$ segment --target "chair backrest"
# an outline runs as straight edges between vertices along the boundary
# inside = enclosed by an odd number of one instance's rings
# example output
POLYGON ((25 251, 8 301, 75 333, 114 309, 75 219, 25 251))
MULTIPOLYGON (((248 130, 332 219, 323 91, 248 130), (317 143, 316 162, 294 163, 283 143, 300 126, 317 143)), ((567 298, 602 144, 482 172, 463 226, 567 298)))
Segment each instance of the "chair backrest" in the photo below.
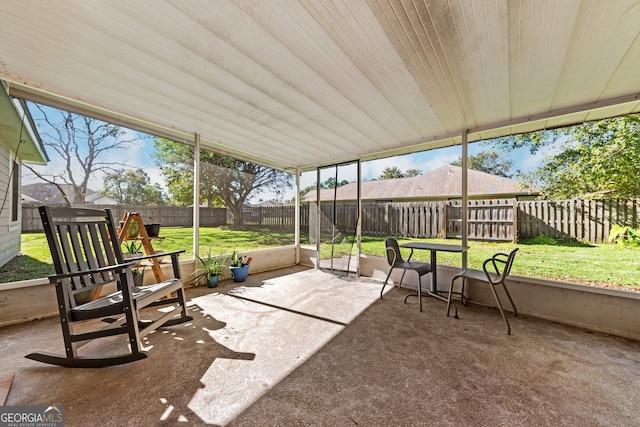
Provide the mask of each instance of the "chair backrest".
POLYGON ((508 254, 498 253, 484 262, 483 267, 489 278, 491 282, 495 283, 499 283, 504 281, 509 275, 517 252, 518 252, 519 248, 516 248, 508 254), (495 273, 498 275, 498 280, 492 279, 491 280, 487 266, 490 262, 491 263, 495 273), (502 269, 497 265, 502 263, 502 269))
POLYGON ((385 242, 386 253, 388 264, 392 267, 400 263, 404 262, 403 258, 402 258, 397 240, 392 238, 387 238, 385 242))
MULTIPOLYGON (((124 259, 119 244, 116 227, 110 210, 67 208, 52 208, 42 205, 39 210, 55 268, 57 274, 75 273, 123 263, 124 259)), ((68 302, 73 306, 77 305, 75 295, 118 280, 114 273, 94 273, 92 274, 80 275, 67 279, 71 289, 68 302)))
POLYGON ((518 252, 519 248, 516 248, 510 252, 507 259, 504 269, 503 274, 503 278, 506 278, 510 273, 517 252, 518 252))

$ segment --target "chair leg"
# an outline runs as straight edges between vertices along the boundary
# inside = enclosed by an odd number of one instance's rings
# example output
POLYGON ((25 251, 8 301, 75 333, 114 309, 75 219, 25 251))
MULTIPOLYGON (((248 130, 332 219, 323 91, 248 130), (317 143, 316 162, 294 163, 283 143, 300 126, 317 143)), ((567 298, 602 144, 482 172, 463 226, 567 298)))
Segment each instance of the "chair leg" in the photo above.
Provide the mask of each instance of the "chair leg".
MULTIPOLYGON (((456 277, 455 276, 452 280, 447 301, 447 310, 446 314, 449 318, 451 304, 452 306, 453 304, 455 315, 454 313, 454 318, 458 319, 458 313, 457 306, 452 301, 452 296, 454 292, 454 290, 453 290, 456 277)), ((463 304, 464 302, 464 290, 466 278, 462 277, 461 293, 463 304)))
POLYGON ((418 272, 415 273, 418 273, 418 287, 415 295, 411 293, 411 294, 406 295, 404 299, 404 303, 406 304, 407 299, 411 296, 417 296, 419 301, 419 309, 422 313, 422 307, 421 288, 421 277, 418 272))
POLYGON ((516 307, 508 290, 505 283, 503 282, 502 281, 502 285, 505 292, 510 302, 514 313, 514 317, 517 317, 517 311, 516 307))
POLYGON ((419 311, 422 312, 422 307, 421 288, 421 277, 419 273, 417 272, 416 272, 418 275, 418 288, 417 292, 419 303, 419 311))
POLYGON ((407 270, 405 269, 402 274, 401 278, 398 284, 398 289, 401 289, 402 282, 404 278, 404 276, 407 270))
POLYGON ((510 325, 508 320, 507 317, 506 317, 499 298, 494 288, 494 285, 490 284, 489 285, 491 290, 497 303, 500 312, 504 321, 505 321, 507 328, 507 335, 510 335, 510 325))
POLYGON ((193 319, 192 317, 188 315, 187 308, 185 293, 184 289, 182 287, 177 291, 178 293, 178 298, 180 302, 181 310, 181 317, 177 320, 183 323, 187 321, 192 321, 193 319))
POLYGON ((380 296, 381 300, 383 296, 383 292, 387 284, 391 274, 393 270, 393 268, 392 266, 387 275, 380 293, 380 296))

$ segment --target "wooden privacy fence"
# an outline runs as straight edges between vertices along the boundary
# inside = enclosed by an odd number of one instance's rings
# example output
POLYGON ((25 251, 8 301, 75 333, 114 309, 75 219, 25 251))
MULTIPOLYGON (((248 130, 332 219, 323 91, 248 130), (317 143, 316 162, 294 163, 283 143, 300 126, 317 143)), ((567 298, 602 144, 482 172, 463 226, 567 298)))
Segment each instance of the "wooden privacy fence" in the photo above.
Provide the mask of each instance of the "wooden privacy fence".
MULTIPOLYGON (((468 237, 473 240, 514 241, 531 238, 541 235, 557 238, 573 239, 595 243, 606 242, 611 227, 615 224, 626 225, 632 228, 640 228, 640 199, 614 199, 608 200, 576 199, 556 201, 517 201, 513 199, 469 200, 468 237)), ((460 238, 462 234, 461 200, 399 203, 362 203, 362 235, 384 235, 419 238, 460 238)), ((336 227, 345 233, 352 234, 355 230, 357 218, 355 203, 336 205, 336 227)), ((333 217, 333 208, 331 204, 323 204, 321 209, 326 222, 331 224, 333 217)))
MULTIPOLYGON (((243 208, 243 225, 248 226, 254 226, 274 228, 287 228, 294 227, 295 223, 295 210, 294 206, 260 206, 256 207, 247 207, 243 208)), ((302 213, 300 217, 304 217, 302 213)))
POLYGON ((522 201, 518 203, 518 213, 517 226, 520 239, 532 238, 541 235, 557 238, 570 238, 595 243, 606 242, 611 228, 614 224, 624 225, 634 228, 640 227, 640 199, 602 199, 598 200, 584 199, 572 199, 557 201, 522 201))
MULTIPOLYGON (((461 201, 433 201, 431 202, 385 203, 362 203, 362 234, 372 236, 382 235, 421 238, 461 238, 461 201)), ((469 202, 469 237, 473 239, 514 241, 515 227, 514 199, 500 200, 475 200, 469 202)), ((344 234, 354 234, 357 221, 356 203, 337 204, 335 208, 330 204, 320 205, 324 219, 323 224, 335 223, 337 228, 344 234), (336 221, 332 222, 335 215, 336 221)))
MULTIPOLYGON (((516 241, 516 228, 517 208, 516 199, 492 199, 488 200, 472 200, 468 201, 468 238, 475 240, 510 241, 516 241)), ((448 202, 447 209, 447 227, 446 234, 447 238, 462 238, 462 204, 461 200, 453 200, 448 202)))
POLYGON ((422 238, 442 238, 446 236, 445 232, 446 216, 446 202, 442 201, 434 202, 390 203, 388 216, 389 220, 387 228, 389 231, 388 235, 422 238))
MULTIPOLYGON (((158 222, 167 227, 177 227, 182 226, 189 227, 193 226, 193 207, 169 206, 148 206, 126 205, 105 205, 89 204, 87 205, 74 205, 74 207, 81 207, 99 209, 111 209, 115 218, 123 218, 126 212, 139 212, 145 224, 158 222)), ((23 204, 22 209, 22 232, 30 232, 43 231, 42 225, 37 206, 23 204)), ((210 227, 224 225, 226 224, 226 208, 214 208, 200 207, 200 225, 204 227, 210 227)))
MULTIPOLYGON (((626 225, 633 228, 640 228, 640 199, 628 199, 599 200, 577 199, 554 201, 517 201, 513 199, 469 200, 468 237, 475 240, 511 241, 536 237, 542 234, 553 238, 569 238, 596 243, 606 241, 613 224, 626 225)), ((362 234, 372 236, 395 236, 421 238, 461 238, 461 200, 395 203, 362 203, 362 234)), ((145 223, 160 220, 163 226, 193 226, 193 211, 191 207, 155 206, 85 205, 96 208, 111 208, 116 218, 122 218, 127 211, 140 212, 145 223)), ((243 211, 244 225, 271 228, 293 228, 295 224, 295 208, 291 206, 247 207, 243 211)), ((331 230, 334 226, 344 234, 354 235, 357 223, 357 205, 353 203, 339 203, 335 206, 325 202, 321 207, 322 218, 321 223, 323 233, 331 230)), ((224 226, 227 222, 227 210, 223 208, 200 208, 201 227, 224 226)), ((22 232, 43 231, 37 207, 24 204, 22 210, 22 232)), ((315 204, 300 207, 300 226, 302 230, 309 230, 310 234, 315 233, 309 223, 315 223, 315 204)))
MULTIPOLYGON (((436 202, 386 203, 362 203, 362 234, 372 236, 387 236, 387 235, 428 238, 433 237, 444 237, 445 201, 436 202)), ((335 207, 331 204, 321 204, 322 217, 321 226, 321 232, 327 232, 331 230, 333 223, 342 234, 354 235, 357 224, 357 205, 353 203, 338 203, 335 207)), ((310 209, 312 213, 316 206, 312 204, 310 209)))

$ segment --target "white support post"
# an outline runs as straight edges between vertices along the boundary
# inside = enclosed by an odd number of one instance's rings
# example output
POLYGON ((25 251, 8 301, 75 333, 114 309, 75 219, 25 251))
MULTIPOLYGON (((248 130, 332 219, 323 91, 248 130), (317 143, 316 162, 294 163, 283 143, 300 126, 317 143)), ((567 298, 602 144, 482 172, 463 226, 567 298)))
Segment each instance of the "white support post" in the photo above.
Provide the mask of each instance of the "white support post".
POLYGON ((316 269, 320 269, 320 241, 321 221, 321 217, 320 200, 321 202, 320 193, 320 180, 321 176, 320 169, 318 166, 317 171, 317 177, 316 190, 317 200, 316 198, 317 205, 316 207, 317 211, 315 228, 316 226, 316 269))
MULTIPOLYGON (((464 130, 462 134, 462 226, 462 245, 466 247, 468 242, 468 145, 467 130, 464 130)), ((467 269, 467 253, 466 251, 462 253, 462 268, 467 269)))
POLYGON ((295 196, 295 207, 294 209, 295 214, 294 222, 295 232, 294 244, 296 248, 296 264, 300 264, 300 169, 296 167, 295 184, 296 191, 295 196))
POLYGON ((200 178, 200 135, 196 132, 194 139, 194 159, 193 198, 193 252, 195 255, 199 255, 199 237, 200 215, 199 207, 200 205, 199 186, 200 178))
POLYGON ((360 267, 361 245, 361 233, 362 211, 361 185, 362 181, 361 172, 361 161, 362 160, 358 159, 357 164, 357 216, 356 232, 357 240, 356 263, 356 277, 360 278, 360 267))

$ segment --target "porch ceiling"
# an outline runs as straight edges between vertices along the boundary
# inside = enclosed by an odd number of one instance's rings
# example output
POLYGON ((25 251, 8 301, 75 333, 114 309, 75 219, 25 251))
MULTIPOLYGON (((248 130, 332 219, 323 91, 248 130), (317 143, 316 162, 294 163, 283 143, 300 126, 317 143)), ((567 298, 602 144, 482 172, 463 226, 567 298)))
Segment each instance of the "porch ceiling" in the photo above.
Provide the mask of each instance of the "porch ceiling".
POLYGON ((284 170, 305 169, 358 158, 362 160, 457 144, 464 129, 469 129, 469 141, 558 126, 640 111, 640 3, 636 0, 601 1, 529 0, 441 0, 435 1, 365 0, 194 1, 170 0, 41 2, 20 0, 6 0, 0 3, 0 78, 9 83, 11 93, 189 143, 200 133, 202 146, 284 170))

